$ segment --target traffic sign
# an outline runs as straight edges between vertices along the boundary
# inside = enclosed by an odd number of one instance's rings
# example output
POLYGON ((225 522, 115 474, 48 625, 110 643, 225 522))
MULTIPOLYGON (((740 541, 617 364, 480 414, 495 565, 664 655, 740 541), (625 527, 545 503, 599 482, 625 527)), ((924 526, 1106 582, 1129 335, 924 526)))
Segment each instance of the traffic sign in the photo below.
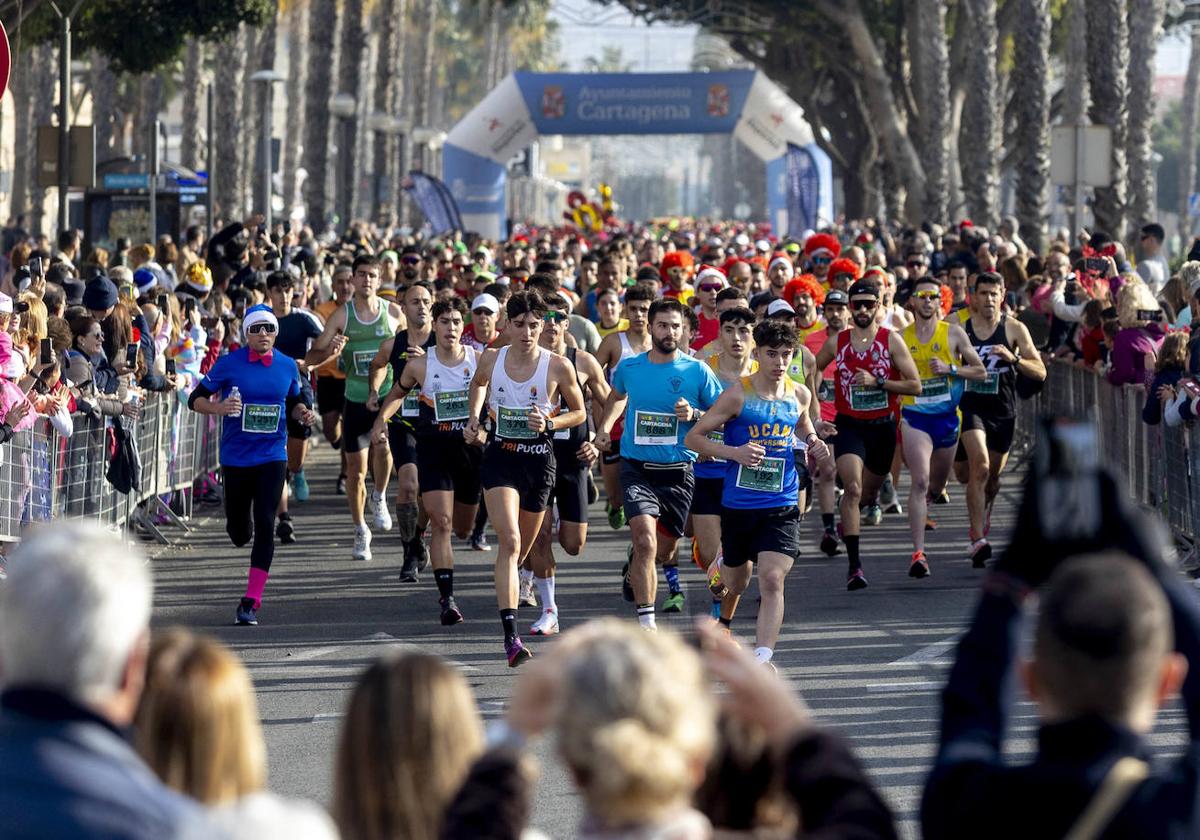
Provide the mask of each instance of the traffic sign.
POLYGON ((11 53, 9 41, 7 34, 2 22, 0 22, 0 97, 2 97, 7 88, 10 77, 11 67, 11 53))
POLYGON ((1190 193, 1188 199, 1188 217, 1200 217, 1200 193, 1190 193))

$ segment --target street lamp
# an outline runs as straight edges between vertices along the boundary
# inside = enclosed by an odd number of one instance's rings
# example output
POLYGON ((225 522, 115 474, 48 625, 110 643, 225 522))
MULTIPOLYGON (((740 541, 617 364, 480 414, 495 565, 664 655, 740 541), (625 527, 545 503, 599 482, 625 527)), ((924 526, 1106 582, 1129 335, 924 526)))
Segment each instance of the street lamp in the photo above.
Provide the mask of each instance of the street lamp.
POLYGON ((411 134, 414 145, 413 164, 413 168, 419 171, 424 171, 426 167, 425 150, 427 146, 437 133, 436 129, 426 126, 418 126, 412 130, 411 134))
POLYGON ((436 131, 433 136, 429 139, 428 148, 432 154, 430 163, 434 175, 439 178, 442 176, 441 157, 439 153, 443 147, 448 134, 443 131, 436 131))
POLYGON ((329 103, 329 110, 340 122, 339 153, 341 157, 337 180, 337 198, 338 213, 344 225, 349 221, 350 209, 350 191, 354 176, 353 167, 354 163, 353 144, 353 119, 358 106, 353 94, 342 92, 332 97, 329 103))
POLYGON ((273 113, 273 84, 286 81, 286 77, 270 69, 263 69, 252 74, 250 81, 263 84, 264 104, 261 116, 262 129, 261 150, 262 172, 262 203, 265 227, 268 232, 273 228, 272 187, 271 181, 272 171, 271 148, 273 113))
POLYGON ((389 197, 386 190, 387 178, 388 150, 387 137, 398 135, 404 122, 383 112, 376 111, 367 116, 366 123, 368 128, 375 136, 375 145, 374 170, 372 180, 372 212, 377 222, 383 223, 384 207, 389 197), (385 138, 381 144, 379 138, 381 134, 385 138))

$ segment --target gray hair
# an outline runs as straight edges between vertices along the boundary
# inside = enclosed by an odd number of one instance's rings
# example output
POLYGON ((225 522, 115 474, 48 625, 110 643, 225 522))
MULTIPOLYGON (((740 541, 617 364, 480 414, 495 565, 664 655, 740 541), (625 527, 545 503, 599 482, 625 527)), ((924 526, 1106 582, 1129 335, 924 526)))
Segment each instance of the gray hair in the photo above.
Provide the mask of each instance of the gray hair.
POLYGON ((99 526, 81 522, 63 522, 33 532, 10 558, 7 582, 0 587, 0 681, 6 686, 42 687, 58 691, 79 702, 100 702, 117 690, 130 655, 149 627, 153 584, 142 554, 99 526))
POLYGON ((112 267, 108 270, 108 274, 111 281, 118 286, 132 284, 133 282, 133 271, 126 266, 117 265, 112 267))
POLYGON ((1183 263, 1179 270, 1179 274, 1188 291, 1188 296, 1193 296, 1200 287, 1200 261, 1188 261, 1183 263))

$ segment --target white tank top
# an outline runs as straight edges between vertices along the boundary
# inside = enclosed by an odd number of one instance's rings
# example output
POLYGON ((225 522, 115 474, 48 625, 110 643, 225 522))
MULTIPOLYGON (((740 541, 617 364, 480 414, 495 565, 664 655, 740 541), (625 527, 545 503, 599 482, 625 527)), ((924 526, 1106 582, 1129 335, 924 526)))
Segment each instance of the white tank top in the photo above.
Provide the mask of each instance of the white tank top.
POLYGON ((440 363, 436 348, 430 348, 427 353, 425 374, 420 391, 420 400, 432 410, 435 422, 465 421, 469 416, 468 408, 470 383, 477 367, 478 353, 473 347, 464 344, 465 358, 460 364, 450 367, 440 363))
POLYGON ((618 364, 625 359, 639 354, 631 346, 625 331, 618 333, 621 349, 621 355, 618 364))
POLYGON ((488 397, 489 414, 494 422, 497 436, 512 439, 531 439, 540 436, 527 427, 528 409, 535 406, 549 416, 555 415, 559 409, 550 400, 548 377, 548 370, 552 353, 542 348, 538 348, 539 359, 534 373, 528 380, 516 382, 507 374, 505 367, 509 345, 499 349, 493 372, 488 397))

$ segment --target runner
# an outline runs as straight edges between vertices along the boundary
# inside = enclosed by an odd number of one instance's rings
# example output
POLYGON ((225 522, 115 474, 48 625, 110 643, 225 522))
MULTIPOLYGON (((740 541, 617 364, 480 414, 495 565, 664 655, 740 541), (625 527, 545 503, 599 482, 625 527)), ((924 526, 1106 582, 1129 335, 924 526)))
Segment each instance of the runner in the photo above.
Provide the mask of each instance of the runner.
POLYGON ((999 489, 1000 478, 1014 437, 1016 410, 1016 385, 1018 373, 1038 382, 1045 379, 1046 369, 1025 325, 1001 312, 1005 289, 1001 275, 991 271, 978 274, 970 300, 971 315, 964 323, 965 332, 987 371, 986 379, 966 385, 961 401, 962 431, 956 461, 966 465, 966 470, 956 464, 959 480, 966 479, 966 499, 970 523, 968 556, 975 568, 984 568, 992 552, 986 537, 990 527, 990 510, 999 489))
POLYGON ((612 376, 613 389, 598 425, 597 446, 602 450, 610 449, 613 424, 625 409, 634 423, 624 425, 620 445, 624 511, 632 531, 632 556, 623 573, 627 599, 632 595, 641 626, 655 629, 656 561, 665 565, 674 558, 677 541, 682 536, 694 489, 693 463, 696 454, 682 444, 683 435, 720 394, 721 383, 709 367, 679 351, 685 307, 674 299, 655 300, 649 311, 653 347, 647 352, 621 362, 612 376))
MULTIPOLYGON (((334 354, 340 355, 347 377, 346 381, 342 441, 347 467, 347 497, 355 530, 352 560, 370 560, 372 535, 364 519, 365 481, 369 453, 372 461, 376 499, 383 499, 391 467, 387 447, 371 446, 371 431, 376 412, 368 409, 370 365, 381 343, 393 335, 400 315, 399 308, 379 298, 376 294, 381 274, 379 264, 374 256, 363 255, 355 258, 352 265, 354 294, 345 306, 334 311, 326 322, 324 332, 313 344, 305 360, 310 366, 321 364, 334 354)), ((376 505, 377 524, 390 526, 390 516, 385 520, 378 516, 380 510, 387 514, 386 505, 376 505)), ((390 370, 383 387, 390 387, 390 370)))
MULTIPOLYGON (((652 345, 649 329, 648 314, 656 298, 654 291, 648 286, 640 284, 627 289, 624 307, 629 326, 627 330, 609 335, 603 339, 596 353, 596 360, 605 371, 610 383, 615 369, 621 361, 649 351, 652 345)), ((615 438, 610 450, 602 455, 601 471, 606 497, 606 513, 611 528, 618 530, 626 524, 623 506, 617 500, 623 499, 620 476, 620 459, 619 444, 623 421, 623 417, 617 419, 612 431, 615 438)))
POLYGON ((923 578, 931 573, 925 550, 925 531, 934 525, 927 515, 927 496, 930 486, 943 487, 952 467, 959 434, 958 404, 962 395, 964 380, 977 381, 986 378, 986 372, 966 334, 958 324, 943 320, 941 284, 929 274, 915 281, 913 299, 914 323, 900 333, 917 367, 922 383, 921 395, 902 397, 901 441, 910 476, 908 519, 914 548, 909 570, 910 577, 923 578))
MULTIPOLYGON (((720 459, 702 459, 694 465, 695 488, 690 509, 693 538, 693 559, 705 573, 716 596, 721 593, 719 559, 721 544, 722 495, 727 463, 720 459)), ((754 314, 747 307, 734 307, 719 315, 720 331, 714 345, 716 352, 706 358, 706 363, 718 378, 722 391, 754 372, 758 366, 751 354, 753 349, 754 314)), ((667 580, 670 593, 663 606, 663 612, 680 612, 684 598, 678 582, 678 569, 672 566, 666 566, 667 580)), ((721 431, 719 426, 709 434, 717 442, 721 441, 721 431)), ((714 597, 715 609, 719 615, 720 598, 714 597)))
POLYGON ((884 479, 889 474, 896 445, 895 399, 900 394, 920 395, 920 377, 906 346, 898 334, 875 324, 875 314, 879 304, 879 292, 874 284, 861 279, 852 286, 849 294, 853 323, 850 329, 829 337, 817 355, 817 366, 822 369, 835 361, 836 436, 834 446, 838 475, 842 482, 841 519, 849 563, 847 590, 865 589, 867 583, 859 555, 860 501, 873 504, 884 479))
MULTIPOLYGON (((481 352, 498 343, 500 336, 499 323, 500 303, 494 295, 484 292, 477 295, 472 302, 471 311, 471 324, 467 326, 463 333, 463 343, 481 352)), ((471 550, 482 551, 492 550, 484 533, 487 517, 486 505, 479 505, 469 540, 471 550)))
POLYGON ((769 320, 755 326, 753 355, 758 370, 740 381, 740 387, 728 387, 687 435, 684 443, 701 455, 721 459, 726 465, 722 496, 721 531, 723 578, 729 592, 722 605, 719 621, 728 628, 738 599, 748 586, 754 563, 758 563, 761 600, 756 627, 756 656, 760 662, 770 663, 784 618, 784 581, 799 551, 800 513, 795 502, 801 481, 792 452, 794 439, 804 440, 811 458, 832 470, 829 450, 815 433, 809 412, 811 394, 806 386, 790 381, 787 372, 796 350, 802 346, 794 328, 785 322, 769 320), (723 428, 723 443, 713 437, 723 428))
POLYGON ((598 311, 597 330, 603 339, 614 333, 629 329, 629 321, 622 316, 622 304, 620 292, 616 289, 604 289, 596 297, 596 307, 598 311))
MULTIPOLYGON (((820 506, 823 532, 820 548, 829 557, 837 555, 839 541, 836 529, 836 469, 821 469, 819 465, 814 477, 817 499, 820 506)), ((822 306, 826 326, 825 331, 810 333, 805 340, 806 346, 815 356, 830 337, 835 337, 847 327, 849 312, 849 299, 847 293, 833 288, 825 296, 822 306)), ((817 390, 817 398, 821 420, 831 424, 835 422, 837 412, 835 400, 835 364, 832 360, 820 373, 817 390)))
POLYGON ((478 365, 478 351, 461 342, 467 305, 456 297, 432 305, 435 343, 430 352, 408 358, 381 406, 373 427, 374 440, 386 446, 395 435, 390 421, 411 394, 419 394, 419 415, 416 421, 416 463, 411 465, 419 476, 421 501, 432 528, 429 549, 438 590, 442 625, 449 626, 464 621, 453 595, 453 558, 451 530, 463 539, 470 533, 481 497, 480 466, 482 458, 481 441, 469 442, 463 437, 468 418, 469 383, 478 365))
POLYGON ((244 347, 220 357, 188 397, 189 407, 200 414, 223 416, 220 448, 227 532, 235 546, 242 547, 253 539, 246 591, 235 610, 236 625, 256 625, 274 553, 273 523, 283 490, 288 457, 286 421, 308 425, 316 421, 309 398, 303 392, 296 362, 273 348, 278 330, 276 315, 265 304, 248 308, 243 319, 244 347))
POLYGON ((719 269, 709 266, 703 266, 697 277, 695 301, 698 305, 695 309, 697 316, 697 331, 689 345, 692 350, 701 351, 717 338, 720 328, 716 306, 717 295, 726 288, 725 276, 719 269))
POLYGON ((505 651, 510 667, 518 666, 533 655, 523 644, 516 629, 519 566, 528 554, 541 527, 549 496, 555 484, 553 434, 586 422, 583 398, 570 361, 537 346, 547 310, 541 298, 534 292, 518 292, 507 301, 509 346, 484 352, 470 386, 470 418, 463 433, 469 442, 478 439, 480 427, 478 418, 486 402, 492 427, 481 468, 485 500, 498 540, 495 570, 495 587, 504 635, 505 651), (565 399, 569 411, 559 413, 559 398, 565 399))
MULTIPOLYGON (((426 513, 419 504, 419 483, 415 427, 420 417, 420 393, 415 392, 408 395, 400 410, 400 416, 394 416, 388 426, 388 447, 396 472, 398 485, 396 522, 403 549, 403 560, 400 575, 401 582, 417 582, 419 572, 424 570, 431 558, 422 538, 427 522, 426 513)), ((433 289, 428 283, 417 281, 406 287, 401 299, 406 327, 381 343, 372 361, 367 406, 374 411, 388 381, 395 382, 403 372, 407 361, 421 357, 438 342, 432 326, 433 289)), ((382 497, 375 501, 377 519, 381 509, 390 529, 387 499, 382 497)))
MULTIPOLYGON (((556 517, 545 517, 529 556, 543 611, 531 628, 533 635, 551 635, 559 632, 559 614, 555 594, 555 562, 552 543, 553 518, 558 522, 558 543, 569 556, 578 556, 585 546, 587 533, 587 511, 595 491, 589 489, 590 470, 600 453, 591 441, 587 422, 555 432, 553 444, 556 468, 552 502, 556 507, 556 517)), ((602 406, 607 399, 610 388, 596 359, 586 351, 566 346, 567 319, 550 317, 555 313, 565 317, 570 310, 568 301, 558 295, 550 295, 545 300, 548 310, 539 341, 541 347, 566 358, 573 366, 581 389, 586 389, 594 405, 602 406)), ((560 397, 560 413, 569 410, 565 401, 560 397)))
MULTIPOLYGON (((340 353, 335 353, 323 364, 317 367, 317 404, 321 413, 322 431, 328 443, 339 451, 341 465, 334 491, 339 495, 346 495, 346 457, 341 445, 342 426, 341 417, 345 399, 345 372, 341 366, 340 353)), ((316 306, 315 312, 325 324, 337 309, 344 307, 354 294, 352 279, 353 271, 349 264, 341 264, 334 269, 331 282, 333 298, 316 306)))

